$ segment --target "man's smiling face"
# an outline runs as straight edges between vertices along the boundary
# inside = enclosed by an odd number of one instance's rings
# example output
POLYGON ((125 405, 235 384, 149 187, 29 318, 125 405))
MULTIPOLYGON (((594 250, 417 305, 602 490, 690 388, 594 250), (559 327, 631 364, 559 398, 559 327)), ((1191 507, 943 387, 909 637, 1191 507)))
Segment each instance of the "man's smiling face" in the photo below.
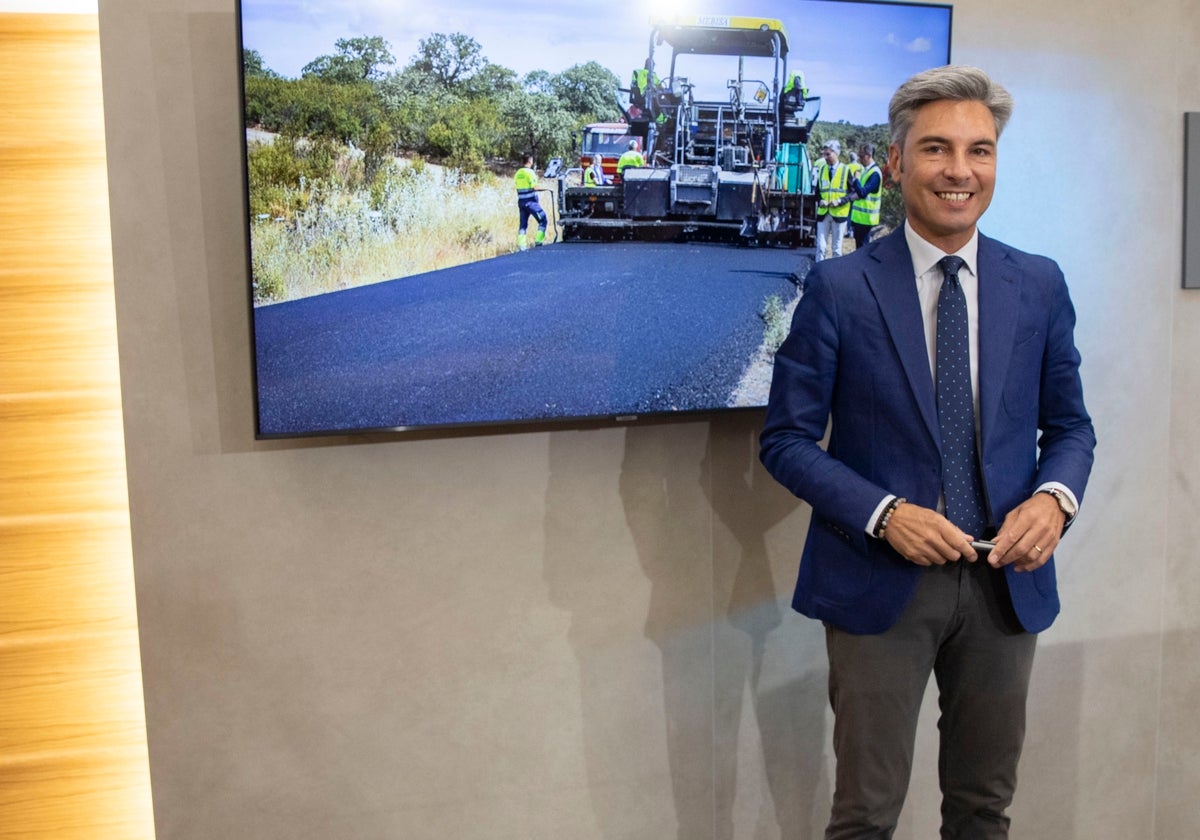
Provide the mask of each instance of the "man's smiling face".
POLYGON ((997 138, 994 118, 982 102, 940 100, 924 105, 919 109, 906 137, 903 150, 894 143, 889 150, 889 168, 902 190, 907 221, 920 236, 948 253, 956 251, 970 239, 977 222, 989 205, 993 195, 996 175, 997 138))

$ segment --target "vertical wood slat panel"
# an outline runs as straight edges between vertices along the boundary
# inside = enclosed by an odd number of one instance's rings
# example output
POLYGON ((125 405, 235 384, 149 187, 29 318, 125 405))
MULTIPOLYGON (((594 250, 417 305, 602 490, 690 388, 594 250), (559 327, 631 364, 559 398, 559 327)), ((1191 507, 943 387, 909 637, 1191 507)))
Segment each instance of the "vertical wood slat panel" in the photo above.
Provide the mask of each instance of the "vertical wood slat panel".
POLYGON ((140 676, 121 415, 97 23, 96 15, 0 14, 0 356, 0 838, 94 840, 154 837, 140 676))

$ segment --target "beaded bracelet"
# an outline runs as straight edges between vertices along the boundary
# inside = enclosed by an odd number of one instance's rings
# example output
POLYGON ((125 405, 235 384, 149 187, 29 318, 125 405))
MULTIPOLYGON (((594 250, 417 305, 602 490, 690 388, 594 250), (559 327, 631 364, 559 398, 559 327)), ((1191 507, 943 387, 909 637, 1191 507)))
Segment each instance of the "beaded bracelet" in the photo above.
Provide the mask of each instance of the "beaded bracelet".
POLYGON ((874 529, 875 535, 878 539, 883 539, 885 535, 886 529, 894 512, 899 506, 907 501, 904 497, 895 497, 887 506, 881 514, 874 529))

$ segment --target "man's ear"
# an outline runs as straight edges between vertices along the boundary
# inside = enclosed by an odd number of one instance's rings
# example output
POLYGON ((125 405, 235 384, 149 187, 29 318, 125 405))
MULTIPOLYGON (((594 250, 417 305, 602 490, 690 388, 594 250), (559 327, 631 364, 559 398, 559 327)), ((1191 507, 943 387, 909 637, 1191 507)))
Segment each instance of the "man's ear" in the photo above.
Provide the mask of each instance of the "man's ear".
POLYGON ((888 155, 888 169, 893 182, 898 185, 901 183, 902 165, 902 158, 898 144, 893 143, 889 146, 888 155))

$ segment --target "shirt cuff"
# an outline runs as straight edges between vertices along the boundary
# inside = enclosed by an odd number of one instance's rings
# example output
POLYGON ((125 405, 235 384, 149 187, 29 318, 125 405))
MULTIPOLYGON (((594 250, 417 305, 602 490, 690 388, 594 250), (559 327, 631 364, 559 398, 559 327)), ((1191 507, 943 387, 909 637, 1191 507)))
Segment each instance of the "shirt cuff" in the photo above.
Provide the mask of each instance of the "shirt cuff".
POLYGON ((868 537, 875 537, 874 531, 875 526, 884 510, 897 496, 893 494, 889 494, 877 505, 865 527, 865 531, 868 537))
POLYGON ((1062 492, 1069 498, 1073 505, 1076 513, 1066 519, 1066 524, 1070 524, 1078 514, 1080 506, 1077 498, 1071 489, 1062 483, 1050 481, 1042 484, 1035 490, 1035 494, 1044 491, 1054 489, 1062 492))

